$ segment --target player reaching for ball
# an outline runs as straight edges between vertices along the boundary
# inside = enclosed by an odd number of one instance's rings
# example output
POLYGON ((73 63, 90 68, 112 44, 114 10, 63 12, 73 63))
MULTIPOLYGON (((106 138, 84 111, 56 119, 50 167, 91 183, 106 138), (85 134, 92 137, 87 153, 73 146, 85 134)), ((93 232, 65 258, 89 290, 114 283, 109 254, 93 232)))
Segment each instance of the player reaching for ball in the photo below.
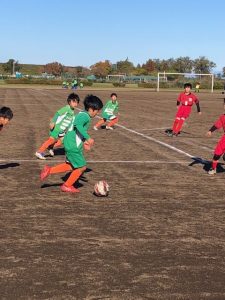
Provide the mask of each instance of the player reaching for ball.
POLYGON ((185 121, 189 116, 191 112, 192 107, 195 102, 196 105, 198 114, 201 114, 200 108, 199 101, 195 94, 191 93, 192 85, 189 83, 185 83, 184 86, 184 92, 180 93, 177 100, 177 107, 178 111, 177 111, 176 115, 172 129, 166 130, 167 135, 172 137, 173 136, 177 136, 180 132, 185 121))
POLYGON ((61 191, 66 192, 72 193, 76 193, 80 191, 73 186, 86 169, 86 162, 85 158, 83 154, 83 148, 88 150, 94 145, 94 141, 87 132, 89 128, 90 124, 91 118, 95 117, 103 107, 103 103, 97 96, 91 95, 86 95, 84 102, 84 106, 85 110, 78 113, 75 117, 73 123, 66 134, 63 141, 64 146, 66 155, 66 162, 52 167, 48 166, 45 166, 42 171, 40 177, 42 181, 50 175, 63 172, 72 172, 67 180, 61 187, 61 191))

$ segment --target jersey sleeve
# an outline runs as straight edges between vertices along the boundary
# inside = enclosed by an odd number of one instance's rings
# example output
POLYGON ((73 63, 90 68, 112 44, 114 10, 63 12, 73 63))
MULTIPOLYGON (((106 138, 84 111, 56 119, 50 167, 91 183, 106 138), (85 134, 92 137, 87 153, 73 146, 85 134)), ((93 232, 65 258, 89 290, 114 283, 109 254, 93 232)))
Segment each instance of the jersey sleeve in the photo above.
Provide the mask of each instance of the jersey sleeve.
POLYGON ((193 100, 196 104, 199 103, 199 99, 196 97, 197 96, 193 94, 193 100))
POLYGON ((214 124, 214 125, 217 129, 221 129, 219 128, 223 127, 223 122, 222 117, 224 116, 221 116, 214 124))
POLYGON ((90 120, 87 114, 85 113, 81 113, 77 115, 74 122, 74 126, 77 130, 82 136, 85 140, 89 139, 90 138, 89 134, 88 134, 86 129, 85 126, 86 125, 90 122, 90 120))
POLYGON ((114 113, 117 114, 119 110, 119 105, 118 102, 115 108, 114 113))
POLYGON ((56 112, 51 121, 54 123, 56 123, 57 120, 60 115, 59 116, 58 112, 56 112))

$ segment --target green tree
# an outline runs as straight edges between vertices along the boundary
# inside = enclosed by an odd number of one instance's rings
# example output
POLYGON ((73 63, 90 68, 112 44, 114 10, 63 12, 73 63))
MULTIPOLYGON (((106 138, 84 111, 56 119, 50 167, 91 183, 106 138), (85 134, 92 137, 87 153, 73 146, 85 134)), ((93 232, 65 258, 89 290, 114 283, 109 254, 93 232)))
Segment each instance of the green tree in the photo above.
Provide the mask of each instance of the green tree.
POLYGON ((211 73, 212 69, 217 66, 216 65, 214 62, 208 60, 205 56, 202 56, 197 59, 195 59, 193 65, 195 74, 196 73, 207 73, 205 74, 211 73))
POLYGON ((20 70, 20 65, 19 67, 18 61, 16 61, 13 59, 9 59, 8 62, 4 63, 3 65, 3 69, 6 73, 10 73, 12 76, 14 71, 15 72, 16 72, 20 70))
POLYGON ((117 64, 117 74, 125 73, 127 75, 133 74, 131 73, 133 72, 135 68, 132 62, 129 61, 128 58, 124 61, 118 61, 117 64))
POLYGON ((188 73, 192 72, 193 66, 193 62, 190 58, 190 57, 186 56, 188 57, 181 57, 177 58, 174 62, 173 68, 176 72, 183 73, 188 73))

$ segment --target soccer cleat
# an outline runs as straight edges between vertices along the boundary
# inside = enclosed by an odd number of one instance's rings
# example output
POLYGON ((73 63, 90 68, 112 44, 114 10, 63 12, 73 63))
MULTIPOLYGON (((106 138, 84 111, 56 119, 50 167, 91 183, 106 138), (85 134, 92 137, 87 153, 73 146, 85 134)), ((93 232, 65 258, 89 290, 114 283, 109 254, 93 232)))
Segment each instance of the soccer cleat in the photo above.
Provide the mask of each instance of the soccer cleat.
POLYGON ((71 193, 79 193, 80 191, 80 190, 75 188, 72 186, 69 187, 64 184, 62 186, 61 184, 61 188, 60 186, 61 191, 71 193))
POLYGON ((45 159, 44 153, 38 152, 36 152, 35 155, 38 159, 42 160, 46 160, 46 157, 45 159))
POLYGON ((114 128, 110 126, 106 126, 106 130, 114 130, 114 128))
POLYGON ((52 157, 54 157, 54 150, 52 149, 48 149, 49 155, 52 157))
POLYGON ((210 168, 210 170, 208 172, 209 175, 215 175, 216 173, 216 169, 210 168))
POLYGON ((40 176, 40 178, 42 181, 49 176, 51 168, 50 166, 46 165, 42 170, 40 176))
POLYGON ((167 132, 166 135, 170 137, 173 137, 174 133, 172 132, 167 132))
POLYGON ((97 131, 99 129, 95 126, 92 128, 97 131))

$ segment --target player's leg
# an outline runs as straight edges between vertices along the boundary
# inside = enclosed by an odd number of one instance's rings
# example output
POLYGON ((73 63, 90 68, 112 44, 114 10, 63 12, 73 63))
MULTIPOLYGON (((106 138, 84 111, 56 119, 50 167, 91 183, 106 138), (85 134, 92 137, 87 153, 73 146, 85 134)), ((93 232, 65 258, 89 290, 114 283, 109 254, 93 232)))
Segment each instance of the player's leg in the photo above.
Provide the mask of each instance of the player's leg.
POLYGON ((94 130, 98 130, 99 127, 103 125, 106 121, 105 119, 100 119, 95 125, 93 128, 94 130))
POLYGON ((41 146, 35 154, 36 157, 43 160, 43 159, 47 159, 44 156, 44 152, 50 147, 52 146, 50 145, 54 145, 55 141, 56 141, 55 138, 54 138, 50 136, 41 146))
POLYGON ((80 191, 73 186, 75 183, 86 169, 86 161, 83 155, 83 149, 81 149, 77 151, 66 152, 66 155, 67 159, 70 163, 73 169, 73 170, 66 182, 61 186, 61 191, 66 192, 75 193, 80 191))
POLYGON ((47 165, 43 168, 41 172, 40 177, 42 181, 47 178, 50 174, 54 174, 59 173, 71 171, 73 170, 73 167, 68 163, 67 162, 51 167, 47 165))
POLYGON ((177 125, 175 129, 174 131, 173 129, 173 133, 176 135, 178 135, 179 131, 180 132, 185 121, 185 118, 183 117, 181 117, 177 124, 177 125))
POLYGON ((217 168, 218 162, 220 158, 223 154, 225 151, 225 136, 222 136, 222 137, 219 141, 214 151, 213 161, 212 159, 212 161, 210 170, 208 172, 209 175, 213 175, 216 174, 216 170, 217 168))
POLYGON ((79 168, 73 170, 66 182, 61 186, 61 191, 66 192, 71 192, 73 193, 78 192, 80 191, 73 186, 75 183, 80 177, 86 169, 86 166, 83 167, 79 168))
POLYGON ((110 120, 106 127, 106 129, 113 129, 113 126, 118 123, 119 118, 115 116, 113 116, 110 120))

